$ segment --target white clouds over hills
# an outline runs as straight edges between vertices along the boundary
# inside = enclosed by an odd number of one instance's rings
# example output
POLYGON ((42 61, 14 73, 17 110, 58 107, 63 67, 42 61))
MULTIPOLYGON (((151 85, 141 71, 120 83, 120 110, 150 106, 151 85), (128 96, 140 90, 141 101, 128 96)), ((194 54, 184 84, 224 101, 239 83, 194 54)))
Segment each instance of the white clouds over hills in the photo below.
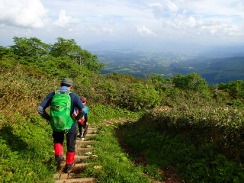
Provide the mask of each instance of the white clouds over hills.
MULTIPOLYGON (((17 31, 17 36, 34 37, 46 40, 52 38, 52 42, 56 37, 73 38, 83 44, 88 44, 103 41, 142 41, 151 39, 152 42, 161 42, 174 41, 200 43, 206 43, 211 44, 214 42, 229 44, 227 43, 244 42, 244 4, 243 0, 139 0, 95 0, 91 1, 83 0, 6 0, 0 0, 0 34, 3 39, 14 37, 17 31)), ((10 42, 6 39, 5 42, 10 42)))

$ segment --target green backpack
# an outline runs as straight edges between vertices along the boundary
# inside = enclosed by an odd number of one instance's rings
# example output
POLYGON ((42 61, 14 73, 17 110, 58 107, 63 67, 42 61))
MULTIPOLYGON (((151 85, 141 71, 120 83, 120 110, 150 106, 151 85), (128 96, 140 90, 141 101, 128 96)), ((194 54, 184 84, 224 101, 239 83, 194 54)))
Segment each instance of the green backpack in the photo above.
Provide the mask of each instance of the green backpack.
POLYGON ((65 131, 69 130, 74 122, 74 121, 70 115, 71 109, 71 101, 70 92, 68 91, 62 91, 56 90, 51 102, 50 111, 50 123, 53 130, 60 131, 65 131))

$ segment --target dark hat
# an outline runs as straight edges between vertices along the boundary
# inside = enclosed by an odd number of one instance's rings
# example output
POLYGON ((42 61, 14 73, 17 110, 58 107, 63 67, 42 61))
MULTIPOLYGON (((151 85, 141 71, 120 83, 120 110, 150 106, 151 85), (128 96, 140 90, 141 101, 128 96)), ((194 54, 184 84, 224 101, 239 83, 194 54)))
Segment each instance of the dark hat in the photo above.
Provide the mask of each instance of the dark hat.
POLYGON ((60 82, 67 85, 71 85, 69 86, 73 85, 73 81, 72 80, 68 78, 65 78, 60 82))

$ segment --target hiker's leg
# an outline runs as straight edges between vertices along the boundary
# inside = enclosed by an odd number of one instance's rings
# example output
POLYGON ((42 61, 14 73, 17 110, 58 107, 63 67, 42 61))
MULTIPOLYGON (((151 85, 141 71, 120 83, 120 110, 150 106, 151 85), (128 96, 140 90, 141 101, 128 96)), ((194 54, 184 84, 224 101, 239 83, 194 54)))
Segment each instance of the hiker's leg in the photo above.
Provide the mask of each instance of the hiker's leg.
POLYGON ((64 134, 63 132, 59 132, 53 131, 53 135, 51 136, 53 136, 54 144, 55 157, 56 161, 60 161, 62 158, 63 152, 63 148, 64 134))
POLYGON ((79 136, 77 137, 81 137, 82 135, 82 130, 81 123, 78 123, 78 128, 79 136))
POLYGON ((85 138, 86 135, 88 130, 88 126, 85 121, 83 128, 84 126, 84 130, 83 137, 85 138))
POLYGON ((66 134, 67 144, 66 162, 66 164, 73 164, 74 162, 75 151, 75 147, 77 132, 76 128, 73 129, 66 134))
POLYGON ((82 134, 83 139, 84 138, 85 127, 85 123, 83 123, 85 122, 81 123, 81 126, 84 130, 84 132, 82 134))

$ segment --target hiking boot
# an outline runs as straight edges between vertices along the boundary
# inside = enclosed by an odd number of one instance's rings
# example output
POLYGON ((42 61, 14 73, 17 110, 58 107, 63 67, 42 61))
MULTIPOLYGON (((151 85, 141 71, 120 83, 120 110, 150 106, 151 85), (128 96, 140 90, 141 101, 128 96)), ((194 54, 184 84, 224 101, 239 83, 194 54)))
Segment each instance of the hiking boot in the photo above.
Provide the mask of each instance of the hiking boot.
POLYGON ((80 134, 76 136, 79 138, 81 138, 81 134, 80 134))
POLYGON ((55 158, 56 161, 59 162, 63 161, 64 159, 63 155, 56 155, 55 158))
POLYGON ((69 174, 72 170, 74 166, 74 162, 73 164, 66 164, 65 166, 67 174, 68 172, 69 174))
POLYGON ((61 171, 62 167, 61 164, 62 166, 62 162, 64 162, 64 157, 62 155, 59 155, 55 156, 55 157, 57 164, 57 171, 61 171))

